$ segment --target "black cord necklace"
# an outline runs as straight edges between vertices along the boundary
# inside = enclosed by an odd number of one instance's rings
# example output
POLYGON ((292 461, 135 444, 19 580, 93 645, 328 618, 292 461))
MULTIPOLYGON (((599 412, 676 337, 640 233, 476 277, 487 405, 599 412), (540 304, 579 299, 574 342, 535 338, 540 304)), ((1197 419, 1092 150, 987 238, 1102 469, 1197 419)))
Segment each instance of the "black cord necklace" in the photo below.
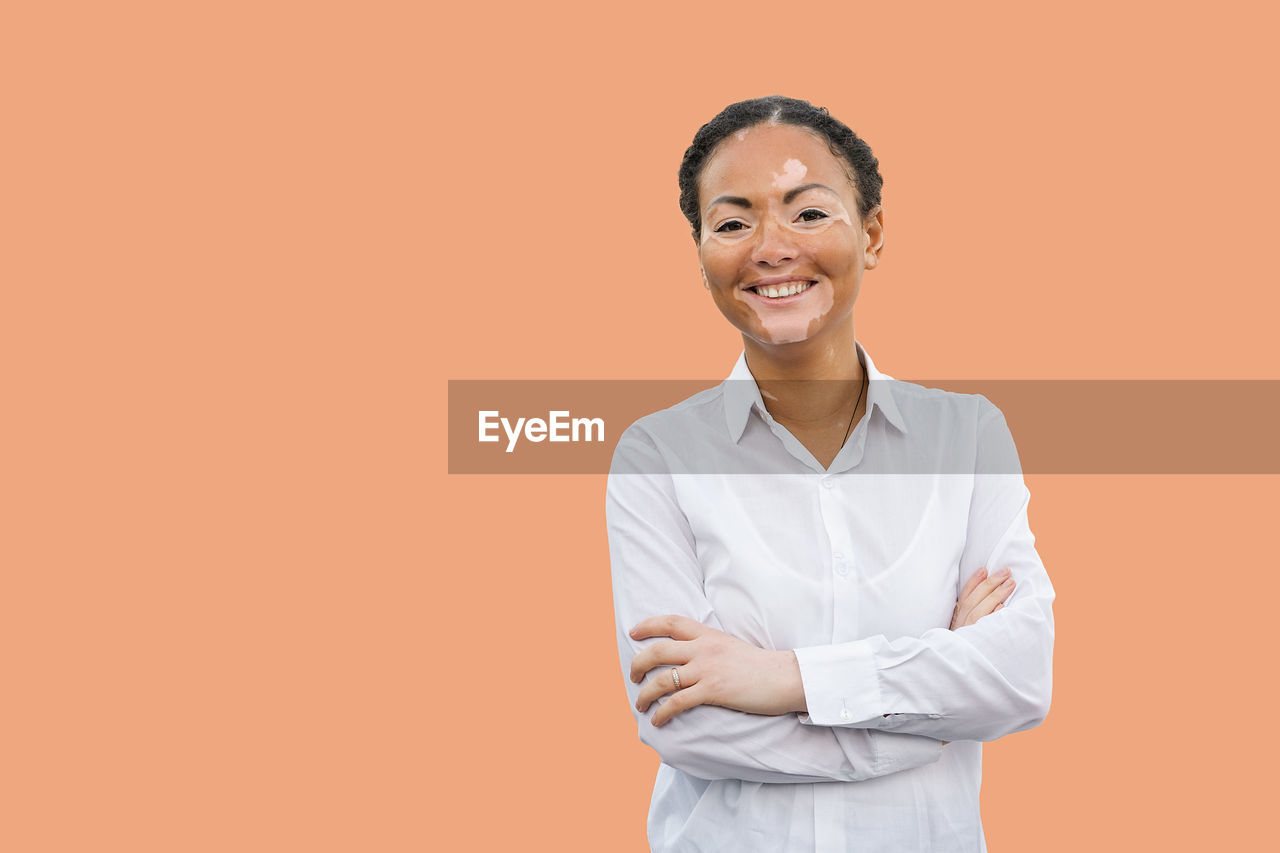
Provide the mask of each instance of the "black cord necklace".
POLYGON ((861 402, 867 383, 867 375, 864 367, 862 380, 858 397, 843 438, 840 447, 843 447, 850 433, 856 415, 857 409, 861 402))

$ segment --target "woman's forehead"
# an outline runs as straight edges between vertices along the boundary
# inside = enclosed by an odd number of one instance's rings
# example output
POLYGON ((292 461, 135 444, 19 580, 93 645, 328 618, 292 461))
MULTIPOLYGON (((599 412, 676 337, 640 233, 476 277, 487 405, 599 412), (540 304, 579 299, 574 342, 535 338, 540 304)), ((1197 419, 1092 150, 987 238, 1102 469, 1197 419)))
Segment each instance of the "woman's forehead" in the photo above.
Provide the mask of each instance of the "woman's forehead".
POLYGON ((853 192, 848 167, 832 153, 826 140, 811 130, 785 124, 761 124, 731 134, 717 146, 709 158, 700 178, 701 191, 734 191, 738 194, 748 191, 786 190, 808 181, 826 184, 853 192))

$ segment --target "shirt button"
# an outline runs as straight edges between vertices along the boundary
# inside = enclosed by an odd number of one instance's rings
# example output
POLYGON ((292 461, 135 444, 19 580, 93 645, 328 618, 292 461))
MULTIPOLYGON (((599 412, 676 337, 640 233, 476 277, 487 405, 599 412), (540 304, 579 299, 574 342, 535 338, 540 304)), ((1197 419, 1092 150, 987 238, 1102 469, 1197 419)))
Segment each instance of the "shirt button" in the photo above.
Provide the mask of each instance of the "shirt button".
POLYGON ((844 722, 851 722, 853 718, 852 714, 847 708, 840 711, 840 719, 844 722))
POLYGON ((832 480, 828 477, 829 478, 823 478, 821 482, 824 488, 829 489, 834 488, 834 484, 832 480))
POLYGON ((849 571, 847 565, 843 562, 839 562, 835 564, 835 570, 837 574, 843 577, 848 575, 849 571))

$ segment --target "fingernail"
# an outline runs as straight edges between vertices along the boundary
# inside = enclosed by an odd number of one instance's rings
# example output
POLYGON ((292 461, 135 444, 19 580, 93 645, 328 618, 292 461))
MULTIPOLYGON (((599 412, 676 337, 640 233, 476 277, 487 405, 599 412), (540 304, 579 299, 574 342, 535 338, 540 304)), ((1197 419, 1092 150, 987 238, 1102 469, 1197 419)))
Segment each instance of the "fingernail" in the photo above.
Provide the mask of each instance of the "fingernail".
POLYGON ((1004 577, 1008 576, 1012 573, 1009 568, 1003 568, 996 573, 996 577, 1004 577))
POLYGON ((1014 584, 1014 580, 1010 577, 1004 581, 1001 585, 1003 587, 1012 587, 1014 584))

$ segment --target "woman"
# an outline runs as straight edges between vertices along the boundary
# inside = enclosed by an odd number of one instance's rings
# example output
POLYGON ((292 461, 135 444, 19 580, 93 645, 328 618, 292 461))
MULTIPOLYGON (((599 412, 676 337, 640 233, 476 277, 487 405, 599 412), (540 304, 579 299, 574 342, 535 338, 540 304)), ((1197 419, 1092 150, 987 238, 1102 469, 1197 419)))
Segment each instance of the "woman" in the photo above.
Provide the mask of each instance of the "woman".
POLYGON ((853 311, 864 271, 876 267, 885 241, 878 164, 867 145, 842 123, 804 101, 773 97, 733 104, 698 131, 680 169, 681 205, 693 229, 704 285, 725 317, 743 334, 744 351, 727 382, 635 423, 619 441, 609 481, 607 509, 620 655, 642 739, 662 757, 650 811, 649 837, 653 850, 786 850, 984 851, 979 811, 982 742, 1039 724, 1047 712, 1051 682, 1053 592, 1026 522, 1027 493, 1004 417, 985 399, 890 381, 855 340, 853 311))

